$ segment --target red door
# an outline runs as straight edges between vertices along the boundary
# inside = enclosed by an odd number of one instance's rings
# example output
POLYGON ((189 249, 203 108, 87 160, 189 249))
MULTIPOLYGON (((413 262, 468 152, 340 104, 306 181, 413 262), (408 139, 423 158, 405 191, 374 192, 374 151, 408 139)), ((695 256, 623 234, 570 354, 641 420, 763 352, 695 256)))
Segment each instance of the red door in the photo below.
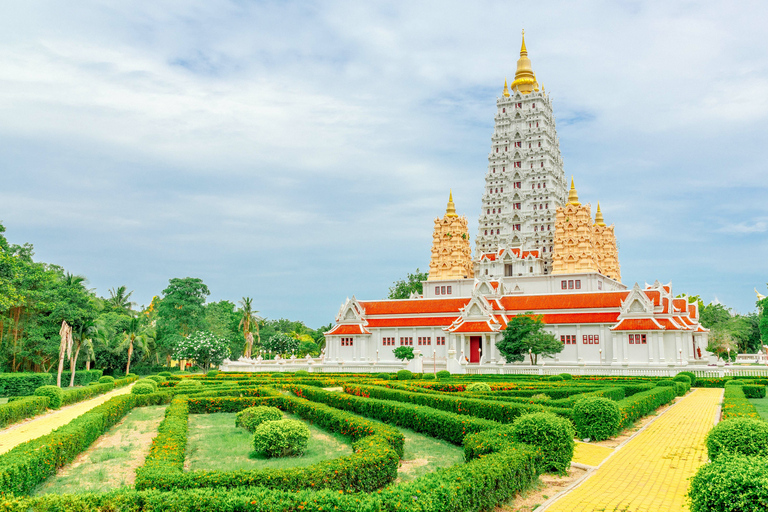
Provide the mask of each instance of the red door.
POLYGON ((481 346, 481 336, 471 336, 470 339, 470 363, 479 363, 482 351, 481 346))

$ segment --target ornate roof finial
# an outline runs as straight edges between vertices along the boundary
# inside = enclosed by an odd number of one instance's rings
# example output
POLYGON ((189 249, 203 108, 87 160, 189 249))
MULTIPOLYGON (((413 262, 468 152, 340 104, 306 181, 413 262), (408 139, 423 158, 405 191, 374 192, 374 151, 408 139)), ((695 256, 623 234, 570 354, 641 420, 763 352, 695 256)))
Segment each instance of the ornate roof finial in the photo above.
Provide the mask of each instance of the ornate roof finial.
POLYGON ((505 76, 504 88, 503 90, 503 94, 505 97, 509 97, 510 95, 509 88, 508 90, 507 80, 505 76))
POLYGON ((572 175, 572 180, 571 187, 568 198, 568 203, 573 205, 578 206, 581 204, 578 199, 578 195, 576 190, 573 176, 572 175))
POLYGON ((520 57, 517 63, 517 68, 515 76, 515 79, 511 85, 511 89, 519 91, 522 94, 529 94, 539 87, 532 69, 524 38, 524 29, 523 34, 520 57))
POLYGON ((452 198, 452 189, 449 193, 449 200, 447 205, 446 214, 447 217, 459 217, 456 213, 455 205, 452 198))
POLYGON ((595 223, 597 226, 604 227, 606 226, 603 217, 601 210, 599 200, 597 204, 597 209, 595 217, 595 223))

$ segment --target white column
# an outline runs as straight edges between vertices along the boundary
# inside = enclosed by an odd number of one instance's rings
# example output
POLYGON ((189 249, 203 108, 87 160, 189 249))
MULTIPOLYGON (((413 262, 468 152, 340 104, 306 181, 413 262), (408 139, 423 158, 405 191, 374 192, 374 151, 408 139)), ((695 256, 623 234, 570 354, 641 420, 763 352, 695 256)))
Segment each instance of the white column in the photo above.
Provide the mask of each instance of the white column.
POLYGON ((659 352, 660 355, 659 360, 660 363, 664 363, 666 361, 666 357, 664 339, 664 333, 661 331, 656 331, 655 334, 658 340, 659 352))
POLYGON ((612 349, 612 363, 618 363, 618 345, 617 334, 613 331, 611 331, 612 349))
POLYGON ((580 324, 577 324, 576 327, 576 361, 579 362, 581 361, 581 352, 580 347, 582 342, 581 335, 581 328, 580 324))

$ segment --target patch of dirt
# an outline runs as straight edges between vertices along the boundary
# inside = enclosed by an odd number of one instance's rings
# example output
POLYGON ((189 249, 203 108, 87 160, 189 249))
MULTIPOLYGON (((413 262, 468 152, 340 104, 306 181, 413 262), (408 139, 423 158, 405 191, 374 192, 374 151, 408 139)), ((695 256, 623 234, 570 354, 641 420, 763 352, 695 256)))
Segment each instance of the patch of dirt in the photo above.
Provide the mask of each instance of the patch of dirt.
POLYGON ((539 476, 539 485, 517 497, 512 501, 496 508, 494 512, 530 512, 534 510, 548 499, 565 490, 586 473, 585 469, 571 467, 566 476, 561 476, 546 474, 539 476))
POLYGON ((428 464, 429 460, 425 458, 419 458, 421 459, 405 460, 401 460, 401 464, 400 467, 399 472, 406 473, 416 468, 424 466, 428 464))

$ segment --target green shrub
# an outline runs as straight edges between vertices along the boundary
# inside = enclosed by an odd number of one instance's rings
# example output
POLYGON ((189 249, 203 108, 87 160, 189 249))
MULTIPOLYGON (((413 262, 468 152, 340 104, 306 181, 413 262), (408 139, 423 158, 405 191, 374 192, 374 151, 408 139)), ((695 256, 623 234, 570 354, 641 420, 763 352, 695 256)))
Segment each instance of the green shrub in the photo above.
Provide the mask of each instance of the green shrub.
POLYGON ((413 375, 413 379, 417 380, 421 380, 423 378, 423 374, 418 373, 414 373, 413 375))
POLYGON ((397 380, 411 380, 413 377, 413 373, 408 370, 404 369, 397 372, 397 380))
POLYGON ((128 373, 124 376, 127 377, 135 377, 138 375, 134 373, 128 373))
POLYGON ((88 386, 92 386, 99 385, 99 382, 97 381, 93 381, 88 384, 88 386))
POLYGON ((675 387, 675 381, 671 379, 664 379, 656 382, 656 387, 675 387))
POLYGON ((561 377, 562 377, 563 380, 573 380, 573 376, 569 373, 562 373, 558 375, 561 377))
POLYGON ((570 465, 575 446, 574 439, 575 432, 571 422, 552 413, 545 412, 525 415, 521 416, 512 423, 511 434, 514 441, 535 446, 541 450, 543 461, 543 468, 545 472, 552 472, 565 475, 570 465))
POLYGON ((683 382, 689 385, 687 386, 690 386, 693 382, 690 376, 686 374, 679 373, 671 380, 679 382, 683 382))
POLYGON ((742 380, 739 380, 733 379, 726 382, 725 383, 725 387, 734 386, 742 386, 746 383, 742 380))
POLYGON ((451 378, 451 374, 449 371, 445 370, 440 370, 442 371, 437 372, 436 377, 440 380, 447 379, 451 378))
POLYGON ((577 401, 573 408, 573 418, 579 437, 599 441, 607 439, 615 435, 619 430, 621 422, 621 417, 618 404, 610 399, 598 397, 588 397, 577 401))
POLYGON ((549 381, 562 381, 564 380, 562 376, 560 375, 550 375, 552 376, 548 376, 546 380, 549 381))
MULTIPOLYGON (((743 385, 725 385, 724 396, 722 411, 722 419, 724 420, 739 417, 747 417, 759 419, 761 417, 752 403, 746 398, 743 385)), ((729 383, 734 381, 728 381, 729 383)))
POLYGON ((677 373, 677 376, 684 375, 689 377, 691 386, 693 386, 696 384, 697 378, 695 374, 692 372, 685 371, 677 373))
POLYGON ((0 404, 0 428, 4 428, 23 419, 30 418, 38 414, 45 412, 50 399, 46 396, 30 396, 28 397, 20 397, 19 399, 10 401, 5 404, 0 404))
POLYGON ((390 380, 390 374, 388 373, 380 373, 376 375, 376 378, 380 380, 390 380))
POLYGON ((135 383, 130 392, 135 395, 145 395, 153 393, 156 391, 153 387, 145 382, 135 383))
POLYGON ((545 394, 541 393, 534 395, 530 399, 537 402, 549 402, 551 399, 551 397, 545 394))
POLYGON ((107 383, 111 383, 115 381, 115 378, 111 376, 103 376, 99 378, 98 382, 102 384, 107 383))
POLYGON ((768 465, 763 457, 749 457, 737 455, 720 457, 712 462, 702 466, 692 478, 688 495, 690 499, 690 512, 764 512, 768 503, 768 465))
POLYGON ((206 374, 207 377, 216 377, 219 373, 219 371, 217 370, 209 370, 206 374))
POLYGON ((306 377, 310 376, 310 373, 306 370, 299 370, 295 372, 294 375, 298 377, 306 377))
POLYGON ((176 388, 188 389, 201 388, 203 385, 201 381, 188 379, 183 379, 177 383, 176 388))
POLYGON ((768 457, 768 422, 751 418, 744 417, 724 420, 718 423, 706 436, 706 442, 709 458, 713 460, 720 456, 739 454, 747 456, 755 456, 768 457))
POLYGON ((269 458, 293 456, 300 456, 305 451, 310 435, 309 427, 303 421, 282 419, 274 421, 267 421, 259 425, 254 432, 253 441, 254 451, 269 458))
POLYGON ((158 375, 164 377, 171 377, 172 374, 170 372, 164 371, 163 372, 159 372, 158 375))
POLYGON ((617 402, 621 416, 621 428, 627 427, 640 418, 655 410, 659 407, 673 401, 676 395, 675 388, 667 386, 663 386, 650 389, 650 390, 637 393, 617 402))
POLYGON ((423 375, 423 379, 426 380, 435 380, 436 378, 435 374, 432 374, 428 373, 423 375))
POLYGON ((155 380, 147 378, 143 378, 136 381, 136 385, 146 385, 152 388, 153 392, 157 391, 157 384, 158 384, 155 380))
POLYGON ((741 387, 746 398, 765 398, 766 394, 766 385, 745 385, 741 387))
POLYGON ((237 413, 234 425, 242 427, 252 433, 254 432, 257 426, 266 421, 275 421, 284 418, 282 413, 277 407, 262 406, 258 406, 245 409, 237 413))
POLYGON ((34 391, 34 396, 43 396, 48 398, 48 406, 53 409, 58 409, 61 407, 63 399, 63 390, 57 386, 53 385, 46 385, 38 388, 34 391))
POLYGON ((466 392, 483 392, 487 393, 491 392, 491 387, 487 383, 481 382, 474 382, 466 385, 466 392))
POLYGON ((156 375, 151 375, 144 378, 146 379, 153 380, 154 382, 158 384, 166 381, 167 380, 164 376, 156 375))

